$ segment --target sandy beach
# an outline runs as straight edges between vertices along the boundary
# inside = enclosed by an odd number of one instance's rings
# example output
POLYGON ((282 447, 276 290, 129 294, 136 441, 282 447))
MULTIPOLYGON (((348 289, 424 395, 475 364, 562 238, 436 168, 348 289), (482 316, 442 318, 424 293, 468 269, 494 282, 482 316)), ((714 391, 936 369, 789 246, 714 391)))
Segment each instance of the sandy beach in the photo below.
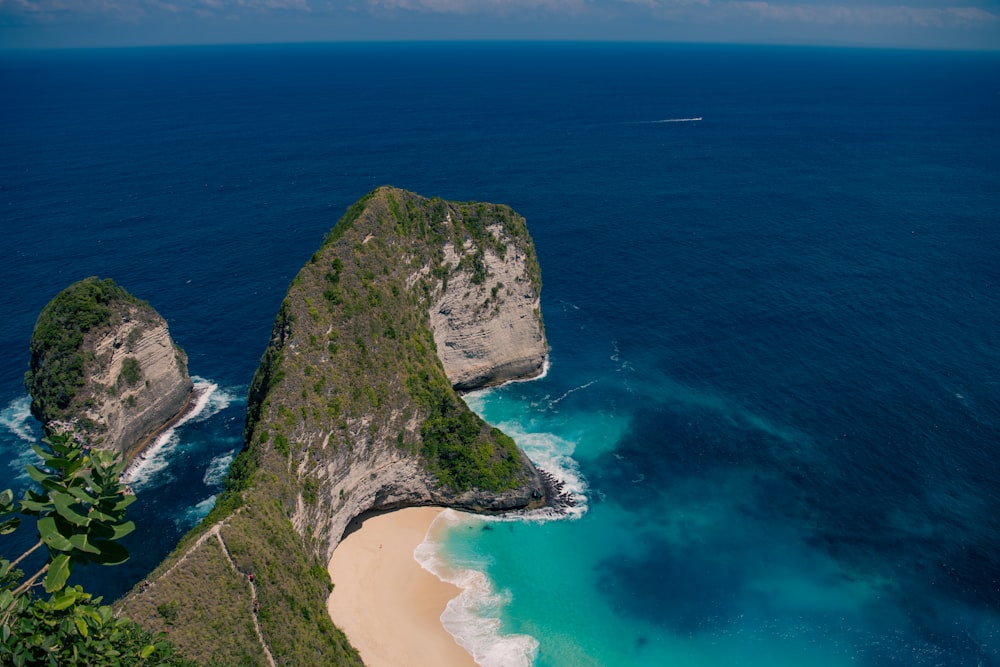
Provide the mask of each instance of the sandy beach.
POLYGON ((448 601, 460 594, 460 589, 444 582, 422 568, 413 555, 415 548, 423 542, 431 524, 442 510, 435 508, 409 508, 370 518, 336 548, 328 568, 335 588, 328 601, 328 609, 333 622, 344 631, 368 667, 424 667, 429 664, 444 667, 476 667, 473 659, 441 625, 440 617, 448 601))

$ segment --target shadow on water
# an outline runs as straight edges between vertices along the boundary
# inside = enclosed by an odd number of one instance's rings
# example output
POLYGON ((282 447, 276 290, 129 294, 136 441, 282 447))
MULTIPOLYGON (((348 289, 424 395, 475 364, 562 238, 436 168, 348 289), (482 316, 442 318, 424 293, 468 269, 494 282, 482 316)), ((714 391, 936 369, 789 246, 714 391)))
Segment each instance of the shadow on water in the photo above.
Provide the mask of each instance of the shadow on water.
POLYGON ((842 619, 868 617, 868 627, 882 627, 884 636, 856 638, 855 657, 871 664, 883 664, 904 655, 920 664, 988 664, 1000 658, 1000 516, 996 483, 985 471, 934 470, 935 457, 922 450, 901 461, 897 450, 879 451, 831 439, 796 444, 780 432, 717 409, 665 402, 654 409, 641 410, 614 448, 580 464, 596 496, 622 509, 633 524, 641 545, 601 561, 595 571, 597 586, 614 608, 683 636, 720 632, 750 608, 761 614, 814 616, 820 624, 833 607, 842 619))
POLYGON ((645 619, 678 635, 688 636, 704 632, 716 631, 738 613, 733 605, 736 593, 743 586, 743 574, 727 554, 721 554, 716 558, 699 548, 679 547, 669 541, 650 536, 642 553, 637 555, 620 554, 597 565, 597 589, 610 600, 614 612, 645 619))

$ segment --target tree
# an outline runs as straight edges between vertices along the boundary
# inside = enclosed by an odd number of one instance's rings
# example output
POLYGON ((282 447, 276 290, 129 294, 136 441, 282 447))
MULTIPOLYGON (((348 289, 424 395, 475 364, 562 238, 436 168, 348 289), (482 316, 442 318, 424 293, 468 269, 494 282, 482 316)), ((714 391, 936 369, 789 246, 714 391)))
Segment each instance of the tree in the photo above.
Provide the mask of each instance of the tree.
POLYGON ((11 490, 0 491, 0 536, 16 531, 23 515, 37 517, 38 542, 11 562, 0 557, 0 664, 26 665, 170 665, 191 664, 173 655, 172 647, 160 637, 156 637, 127 620, 114 617, 113 610, 78 586, 65 585, 74 566, 89 563, 116 565, 128 559, 128 551, 116 541, 134 531, 134 523, 125 519, 125 510, 135 499, 120 480, 124 465, 112 451, 90 449, 67 434, 51 436, 32 448, 42 458, 42 466, 26 465, 26 471, 39 487, 27 491, 16 507, 11 490), (48 550, 44 564, 28 577, 15 568, 41 548, 48 550), (49 598, 36 597, 31 590, 41 584, 49 598))

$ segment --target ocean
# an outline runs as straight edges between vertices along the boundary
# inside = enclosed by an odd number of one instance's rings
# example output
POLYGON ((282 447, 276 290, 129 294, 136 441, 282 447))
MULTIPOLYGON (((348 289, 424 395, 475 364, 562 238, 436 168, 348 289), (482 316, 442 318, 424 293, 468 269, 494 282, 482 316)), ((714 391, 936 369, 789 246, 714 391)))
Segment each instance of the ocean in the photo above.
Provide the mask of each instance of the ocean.
MULTIPOLYGON (((379 184, 392 184, 428 196, 507 203, 527 218, 543 270, 542 308, 552 354, 544 378, 468 395, 467 402, 567 484, 579 501, 571 515, 488 519, 446 513, 447 536, 417 550, 422 563, 464 587, 442 621, 484 666, 783 665, 1000 665, 1000 54, 720 45, 537 43, 404 43, 151 48, 74 51, 0 51, 0 285, 0 487, 24 488, 29 443, 39 436, 22 383, 34 319, 55 292, 86 276, 110 277, 164 314, 206 396, 200 412, 157 442, 158 453, 133 478, 139 500, 129 510, 139 529, 126 541, 133 558, 121 567, 82 569, 74 577, 111 601, 145 575, 210 508, 241 438, 246 392, 287 285, 349 204, 379 184)), ((2 542, 7 557, 34 541, 22 530, 2 542)))

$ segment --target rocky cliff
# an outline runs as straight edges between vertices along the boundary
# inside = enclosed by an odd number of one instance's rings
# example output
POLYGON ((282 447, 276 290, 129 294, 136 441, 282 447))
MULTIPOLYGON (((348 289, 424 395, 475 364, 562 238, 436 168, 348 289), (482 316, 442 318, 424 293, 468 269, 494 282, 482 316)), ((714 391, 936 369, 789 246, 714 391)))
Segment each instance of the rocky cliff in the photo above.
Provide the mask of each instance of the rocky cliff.
POLYGON ((121 607, 129 616, 155 630, 169 627, 172 639, 196 657, 253 664, 358 664, 357 656, 330 622, 324 607, 330 586, 324 567, 351 520, 371 512, 416 505, 448 506, 478 512, 498 512, 544 506, 555 495, 549 482, 507 436, 473 414, 455 392, 540 374, 547 352, 539 306, 541 282, 537 259, 523 219, 506 206, 429 199, 383 186, 351 206, 292 282, 277 315, 269 343, 249 388, 244 450, 234 459, 224 491, 211 514, 121 607), (251 646, 223 629, 209 630, 220 614, 245 614, 257 629, 259 645, 251 646), (196 585, 207 572, 218 572, 220 585, 196 585), (241 586, 231 576, 252 571, 257 577, 241 586), (254 596, 256 613, 251 617, 248 592, 254 596))
POLYGON ((42 311, 36 323, 31 342, 30 369, 24 381, 32 397, 32 413, 50 430, 73 430, 94 446, 118 450, 127 459, 133 457, 152 436, 182 412, 189 403, 193 386, 186 368, 186 355, 171 339, 165 320, 147 303, 134 297, 109 279, 88 278, 72 285, 56 295, 42 311))
MULTIPOLYGON (((478 243, 467 238, 459 248, 449 241, 444 247, 444 265, 450 267, 471 266, 472 270, 461 271, 449 269, 447 283, 436 294, 429 309, 431 325, 437 350, 445 371, 453 386, 459 390, 469 390, 539 375, 547 359, 547 348, 541 324, 537 269, 532 249, 512 242, 514 238, 502 222, 490 220, 485 228, 490 239, 503 239, 502 243, 478 243)), ((449 211, 445 220, 453 226, 449 211)))
POLYGON ((270 346, 250 391, 246 437, 249 445, 275 451, 293 481, 294 497, 285 501, 294 526, 302 534, 309 532, 328 559, 350 520, 366 512, 416 505, 441 505, 477 511, 499 511, 538 506, 545 502, 546 490, 540 474, 507 436, 483 423, 456 396, 452 388, 471 389, 540 373, 548 353, 539 310, 540 272, 523 219, 506 206, 427 199, 399 189, 380 188, 356 204, 293 281, 276 322, 270 346))

